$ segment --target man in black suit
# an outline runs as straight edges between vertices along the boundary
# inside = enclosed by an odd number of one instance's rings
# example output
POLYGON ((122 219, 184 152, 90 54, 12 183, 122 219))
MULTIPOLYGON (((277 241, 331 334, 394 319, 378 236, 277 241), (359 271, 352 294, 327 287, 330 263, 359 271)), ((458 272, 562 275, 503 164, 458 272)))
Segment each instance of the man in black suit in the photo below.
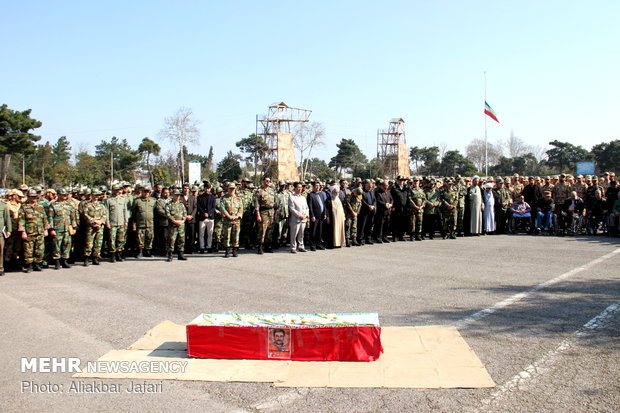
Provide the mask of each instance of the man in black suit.
POLYGON ((380 243, 386 243, 390 241, 387 238, 387 234, 389 226, 389 221, 393 200, 390 192, 388 189, 388 183, 382 180, 378 185, 378 189, 375 194, 377 207, 376 210, 373 235, 373 241, 380 243))
POLYGON ((197 212, 197 200, 195 196, 191 194, 189 184, 185 183, 182 188, 182 194, 181 201, 186 205, 187 213, 185 224, 185 253, 192 255, 195 238, 195 219, 197 212))
POLYGON ((529 233, 533 233, 536 227, 536 212, 539 205, 544 197, 542 191, 541 186, 535 183, 534 177, 530 176, 528 179, 528 183, 523 189, 522 194, 524 197, 526 202, 530 205, 532 210, 531 217, 531 223, 529 233))
POLYGON ((393 210, 391 220, 393 231, 393 236, 394 240, 404 241, 404 234, 407 228, 409 218, 406 212, 406 208, 408 200, 408 188, 405 184, 406 178, 398 176, 395 184, 391 191, 390 190, 393 201, 393 210))
POLYGON ((362 198, 362 203, 360 211, 357 218, 358 219, 357 224, 357 240, 360 245, 364 245, 364 243, 373 244, 373 243, 370 239, 376 207, 376 201, 374 189, 370 180, 367 179, 362 182, 364 192, 362 198))
POLYGON ((320 191, 321 187, 320 182, 313 182, 313 192, 309 193, 307 198, 309 210, 310 228, 309 238, 310 248, 311 252, 317 249, 325 250, 322 241, 322 235, 323 223, 327 218, 325 201, 320 191))

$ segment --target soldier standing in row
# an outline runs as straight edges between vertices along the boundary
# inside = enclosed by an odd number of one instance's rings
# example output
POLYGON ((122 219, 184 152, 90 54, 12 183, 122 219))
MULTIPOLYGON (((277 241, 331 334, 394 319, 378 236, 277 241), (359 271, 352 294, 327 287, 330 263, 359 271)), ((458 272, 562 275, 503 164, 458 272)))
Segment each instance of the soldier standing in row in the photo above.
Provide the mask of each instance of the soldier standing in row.
POLYGON ((286 181, 279 181, 279 188, 276 197, 276 204, 275 208, 278 212, 276 216, 277 217, 278 239, 276 242, 278 247, 286 245, 289 225, 288 222, 289 215, 288 204, 288 200, 290 196, 290 192, 288 191, 286 181))
POLYGON ((446 185, 440 195, 441 204, 440 206, 442 221, 442 225, 443 239, 456 239, 456 229, 458 209, 458 204, 459 194, 453 187, 453 179, 447 178, 444 185, 446 185))
POLYGON ((232 247, 232 256, 236 258, 239 244, 240 221, 243 215, 243 202, 235 193, 236 187, 234 183, 230 183, 227 189, 227 193, 220 201, 220 211, 222 215, 223 223, 223 245, 225 249, 225 258, 228 258, 232 247))
POLYGON ((214 223, 213 236, 213 252, 219 252, 220 245, 221 245, 223 224, 221 211, 220 210, 221 200, 224 191, 223 188, 218 186, 215 190, 216 198, 216 202, 214 223))
POLYGON ((85 235, 84 258, 84 266, 88 266, 91 256, 93 265, 99 265, 99 261, 103 242, 104 232, 104 228, 106 224, 106 217, 107 211, 100 199, 103 193, 96 189, 92 191, 92 197, 91 201, 83 205, 84 222, 86 226, 85 235))
POLYGON ((3 202, 0 202, 0 229, 2 233, 0 235, 0 276, 4 276, 4 257, 5 237, 10 239, 12 230, 12 222, 9 208, 7 204, 3 202))
POLYGON ((178 260, 188 260, 184 255, 185 241, 185 223, 188 215, 186 206, 181 200, 181 191, 177 189, 174 191, 172 201, 165 204, 165 210, 167 218, 169 222, 167 234, 167 262, 172 262, 172 255, 176 247, 178 254, 178 260))
POLYGON ((410 238, 411 240, 422 241, 423 220, 424 214, 424 208, 426 201, 426 195, 424 190, 420 186, 420 177, 412 177, 412 186, 409 192, 409 205, 411 209, 410 238))
POLYGON ((271 247, 272 243, 272 237, 274 230, 274 220, 276 211, 276 195, 274 191, 270 186, 270 178, 266 176, 263 180, 263 185, 254 194, 253 204, 255 209, 256 219, 258 223, 257 248, 257 254, 263 254, 263 247, 265 252, 273 252, 271 247))
POLYGON ((34 271, 41 271, 41 263, 43 259, 44 249, 44 237, 48 235, 48 226, 47 215, 42 205, 37 202, 38 193, 34 190, 29 190, 27 194, 28 196, 27 202, 23 204, 19 214, 19 226, 18 231, 22 233, 24 262, 25 266, 23 271, 27 273, 34 271))
POLYGON ((346 246, 360 246, 357 240, 358 236, 357 231, 357 218, 361 209, 363 193, 363 188, 354 188, 347 196, 343 204, 345 212, 345 226, 346 246))
POLYGON ((129 213, 127 209, 125 198, 120 195, 122 189, 120 185, 116 184, 112 186, 112 196, 106 199, 105 203, 107 216, 106 219, 109 237, 108 240, 111 263, 124 260, 122 253, 124 249, 126 233, 128 223, 129 213))
POLYGON ((50 204, 48 208, 48 220, 50 227, 49 231, 50 236, 55 237, 53 244, 53 249, 51 258, 54 264, 54 269, 58 270, 62 265, 62 268, 71 268, 67 261, 70 256, 72 244, 71 236, 77 224, 77 212, 68 200, 68 192, 65 188, 58 189, 58 199, 50 204))
POLYGON ((21 234, 17 229, 19 226, 19 213, 24 195, 20 190, 16 189, 6 195, 9 199, 6 205, 10 215, 12 232, 6 241, 4 253, 4 257, 5 265, 12 270, 20 269, 20 265, 19 261, 22 257, 23 246, 23 242, 21 234))
POLYGON ((143 256, 150 257, 153 242, 154 218, 156 199, 150 196, 151 192, 150 186, 147 186, 142 189, 141 197, 135 199, 132 209, 132 216, 135 220, 134 223, 136 227, 137 245, 137 251, 136 258, 142 258, 143 256))

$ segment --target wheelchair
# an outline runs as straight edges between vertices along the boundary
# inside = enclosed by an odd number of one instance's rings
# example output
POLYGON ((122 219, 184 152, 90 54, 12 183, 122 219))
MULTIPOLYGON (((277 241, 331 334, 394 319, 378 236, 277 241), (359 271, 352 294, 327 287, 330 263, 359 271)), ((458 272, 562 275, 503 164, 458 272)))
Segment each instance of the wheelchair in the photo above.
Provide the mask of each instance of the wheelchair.
POLYGON ((527 213, 521 216, 510 211, 510 216, 508 224, 508 233, 513 234, 520 230, 524 231, 527 233, 531 232, 532 226, 532 222, 531 213, 527 213))

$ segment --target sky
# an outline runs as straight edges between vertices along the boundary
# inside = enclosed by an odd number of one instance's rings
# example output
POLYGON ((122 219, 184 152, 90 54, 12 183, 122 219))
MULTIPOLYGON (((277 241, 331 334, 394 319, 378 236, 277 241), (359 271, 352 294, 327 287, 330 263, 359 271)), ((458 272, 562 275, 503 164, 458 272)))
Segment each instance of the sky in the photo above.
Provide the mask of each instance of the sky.
POLYGON ((485 137, 484 97, 486 71, 486 97, 502 124, 488 119, 488 142, 506 139, 512 133, 532 145, 543 147, 556 138, 589 149, 595 144, 620 138, 618 116, 620 89, 620 2, 616 1, 435 1, 316 1, 308 2, 206 1, 109 1, 103 2, 73 1, 4 1, 2 7, 3 62, 0 66, 0 101, 15 110, 32 109, 32 116, 44 124, 35 132, 52 143, 65 134, 75 150, 94 150, 95 145, 114 136, 125 139, 136 148, 144 137, 156 138, 166 118, 182 107, 191 108, 201 130, 200 144, 191 146, 189 151, 205 155, 213 145, 216 161, 235 148, 235 142, 255 132, 255 115, 266 114, 269 104, 282 101, 293 107, 313 110, 309 120, 323 123, 326 131, 325 145, 313 154, 328 161, 337 151, 336 144, 342 139, 354 139, 369 159, 376 155, 377 129, 387 128, 390 118, 403 117, 408 146, 441 146, 462 151, 473 139, 485 137))

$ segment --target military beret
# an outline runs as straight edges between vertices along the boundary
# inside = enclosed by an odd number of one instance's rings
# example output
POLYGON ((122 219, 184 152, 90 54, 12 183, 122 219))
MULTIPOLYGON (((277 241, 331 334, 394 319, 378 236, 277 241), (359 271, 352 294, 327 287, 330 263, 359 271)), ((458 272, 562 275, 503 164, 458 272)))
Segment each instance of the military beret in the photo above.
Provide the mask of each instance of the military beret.
POLYGON ((227 189, 236 189, 236 184, 234 183, 230 183, 227 185, 227 189))
POLYGON ((92 191, 92 195, 101 195, 103 192, 97 189, 95 189, 92 191))
POLYGON ((113 190, 120 190, 122 188, 120 184, 113 184, 111 188, 113 190))
POLYGON ((503 182, 504 182, 502 178, 497 178, 496 183, 499 184, 503 184, 503 182))
POLYGON ((182 193, 182 191, 178 189, 176 189, 173 191, 173 195, 181 195, 182 193))
POLYGON ((38 196, 38 192, 34 189, 30 189, 27 194, 28 197, 34 197, 38 196))
POLYGON ((220 186, 219 185, 216 189, 216 193, 220 193, 224 191, 222 187, 220 186))
POLYGON ((148 185, 146 185, 141 189, 146 192, 151 192, 152 190, 152 188, 148 185))
POLYGON ((61 188, 58 190, 58 194, 61 195, 67 195, 68 193, 67 189, 63 188, 61 188))
POLYGON ((354 194, 358 195, 362 195, 363 193, 363 192, 362 188, 358 188, 360 187, 356 188, 351 192, 354 194))

